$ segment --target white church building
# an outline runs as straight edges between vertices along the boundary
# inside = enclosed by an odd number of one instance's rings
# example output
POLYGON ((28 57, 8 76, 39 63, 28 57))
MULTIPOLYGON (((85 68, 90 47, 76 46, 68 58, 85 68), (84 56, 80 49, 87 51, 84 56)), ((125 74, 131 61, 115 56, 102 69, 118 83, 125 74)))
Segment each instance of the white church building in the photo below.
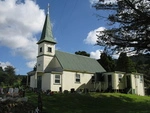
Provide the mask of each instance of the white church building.
POLYGON ((139 95, 144 95, 144 84, 143 75, 141 74, 128 74, 121 72, 106 72, 104 68, 99 64, 97 60, 84 56, 72 54, 56 50, 55 48, 56 42, 52 34, 51 25, 49 15, 49 13, 47 13, 40 40, 37 42, 38 46, 37 66, 35 71, 28 72, 28 76, 30 79, 30 83, 29 83, 31 88, 36 88, 41 90, 62 91, 62 92, 66 90, 71 91, 69 90, 74 89, 76 91, 83 89, 87 89, 90 91, 94 91, 98 90, 101 91, 105 91, 109 90, 110 87, 112 91, 119 91, 123 90, 124 92, 126 89, 126 93, 138 94, 139 95))

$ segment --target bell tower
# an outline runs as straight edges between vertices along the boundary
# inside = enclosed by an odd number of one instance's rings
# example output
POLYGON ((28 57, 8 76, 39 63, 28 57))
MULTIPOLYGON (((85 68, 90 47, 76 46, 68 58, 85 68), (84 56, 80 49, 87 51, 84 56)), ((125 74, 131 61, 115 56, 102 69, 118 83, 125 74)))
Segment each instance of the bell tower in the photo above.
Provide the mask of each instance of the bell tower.
POLYGON ((50 61, 51 61, 55 54, 55 46, 56 42, 53 37, 51 25, 50 21, 49 12, 49 3, 48 5, 48 12, 47 12, 43 28, 40 40, 37 42, 38 46, 38 50, 37 63, 37 71, 40 72, 44 72, 45 69, 48 65, 50 61))

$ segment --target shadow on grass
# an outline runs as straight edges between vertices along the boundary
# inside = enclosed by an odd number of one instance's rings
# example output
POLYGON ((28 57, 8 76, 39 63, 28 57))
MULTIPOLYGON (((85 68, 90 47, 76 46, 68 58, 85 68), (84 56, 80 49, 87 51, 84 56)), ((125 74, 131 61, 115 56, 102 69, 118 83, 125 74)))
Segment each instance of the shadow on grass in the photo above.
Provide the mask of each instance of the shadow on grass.
MULTIPOLYGON (((43 109, 44 113, 150 113, 150 97, 145 98, 140 96, 132 95, 119 94, 109 93, 103 93, 105 94, 97 93, 90 93, 86 94, 55 94, 52 96, 44 95, 44 94, 42 95, 43 109)), ((32 100, 33 104, 37 104, 34 100, 33 102, 32 100)), ((32 96, 34 96, 33 94, 32 96)), ((31 99, 33 99, 32 97, 31 99)))

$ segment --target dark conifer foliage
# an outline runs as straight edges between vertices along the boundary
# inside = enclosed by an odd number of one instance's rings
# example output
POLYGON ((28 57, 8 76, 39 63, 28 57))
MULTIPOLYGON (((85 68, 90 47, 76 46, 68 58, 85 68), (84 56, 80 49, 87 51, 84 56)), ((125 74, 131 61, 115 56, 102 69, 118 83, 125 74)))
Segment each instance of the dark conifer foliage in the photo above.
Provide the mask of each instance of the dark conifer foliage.
POLYGON ((126 53, 121 53, 117 61, 116 68, 117 71, 122 71, 128 73, 137 72, 135 67, 135 63, 129 58, 131 57, 128 57, 126 53))
POLYGON ((78 51, 74 53, 77 55, 81 55, 89 57, 91 55, 85 51, 78 51))
MULTIPOLYGON (((150 1, 148 0, 116 0, 116 2, 114 3, 105 3, 105 0, 100 0, 99 2, 94 5, 94 7, 98 10, 115 10, 115 13, 110 14, 107 19, 111 24, 112 25, 116 25, 119 27, 111 27, 111 28, 104 31, 102 32, 105 34, 101 35, 98 35, 98 39, 97 44, 101 46, 103 46, 107 48, 111 48, 112 50, 116 52, 125 51, 134 51, 138 53, 146 53, 150 51, 150 1)), ((100 32, 101 34, 103 33, 101 32, 100 32)))
POLYGON ((103 52, 105 53, 102 53, 99 60, 98 61, 107 72, 110 72, 115 71, 115 63, 113 59, 112 60, 111 56, 107 55, 107 53, 103 52))

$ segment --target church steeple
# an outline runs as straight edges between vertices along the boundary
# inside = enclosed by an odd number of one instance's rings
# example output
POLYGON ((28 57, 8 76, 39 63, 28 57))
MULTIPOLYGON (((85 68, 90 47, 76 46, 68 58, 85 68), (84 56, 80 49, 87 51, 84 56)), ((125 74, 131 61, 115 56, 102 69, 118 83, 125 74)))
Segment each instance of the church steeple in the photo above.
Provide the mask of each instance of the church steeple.
POLYGON ((53 37, 52 32, 50 20, 49 13, 49 8, 48 6, 48 10, 45 21, 42 32, 40 40, 37 42, 38 46, 38 50, 37 63, 38 67, 37 65, 37 71, 41 72, 45 71, 45 70, 55 55, 55 46, 56 42, 53 37))
POLYGON ((36 43, 39 44, 43 42, 49 42, 55 44, 56 44, 56 42, 53 37, 51 25, 50 21, 49 12, 49 3, 48 5, 48 9, 45 21, 42 32, 40 40, 36 43))

